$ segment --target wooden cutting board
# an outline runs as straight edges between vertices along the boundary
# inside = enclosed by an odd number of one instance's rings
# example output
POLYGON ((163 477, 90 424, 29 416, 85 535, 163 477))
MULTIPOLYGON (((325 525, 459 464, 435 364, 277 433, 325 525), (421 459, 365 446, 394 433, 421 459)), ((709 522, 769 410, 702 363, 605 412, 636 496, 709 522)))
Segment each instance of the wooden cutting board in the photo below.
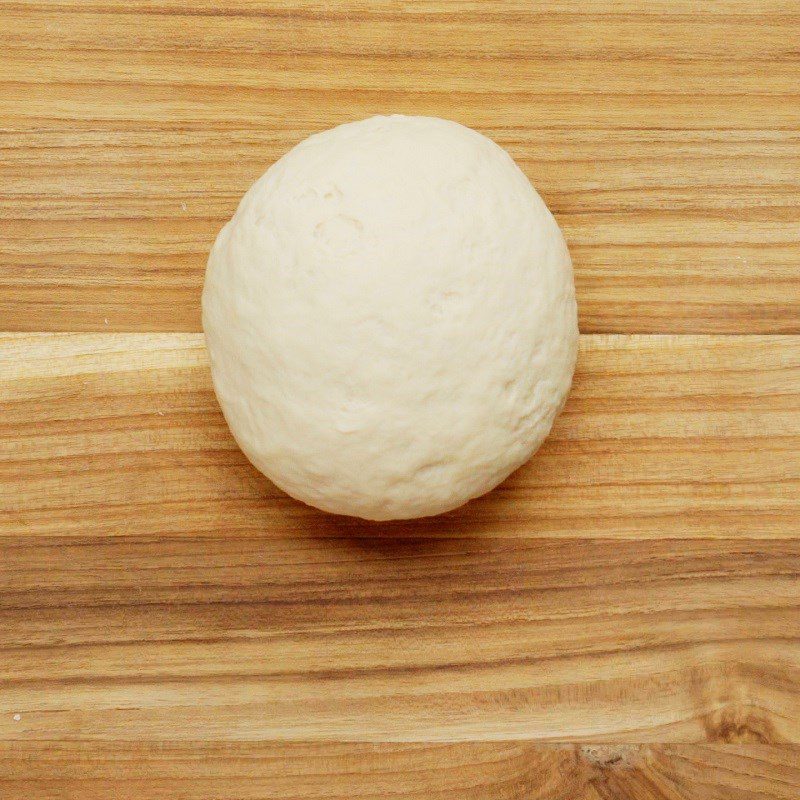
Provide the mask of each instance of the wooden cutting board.
POLYGON ((591 0, 415 1, 207 0, 1 0, 0 16, 0 797, 8 798, 570 798, 797 798, 800 794, 800 93, 800 7, 792 0, 591 0), (574 256, 583 338, 571 400, 539 454, 494 493, 442 518, 385 525, 324 516, 285 497, 249 466, 228 434, 211 389, 197 312, 205 258, 215 234, 252 180, 299 139, 343 121, 389 111, 450 117, 492 136, 516 158, 559 218, 574 256))

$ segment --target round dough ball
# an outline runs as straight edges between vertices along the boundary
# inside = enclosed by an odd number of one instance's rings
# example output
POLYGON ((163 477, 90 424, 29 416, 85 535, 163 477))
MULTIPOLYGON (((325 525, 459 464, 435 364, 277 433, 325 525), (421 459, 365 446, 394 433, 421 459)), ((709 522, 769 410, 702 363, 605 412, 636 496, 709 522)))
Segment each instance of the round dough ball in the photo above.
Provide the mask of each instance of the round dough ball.
POLYGON ((418 517, 446 512, 492 489, 529 458, 546 436, 568 393, 576 359, 578 330, 571 261, 562 234, 548 208, 507 153, 485 136, 449 120, 393 115, 346 124, 307 138, 274 164, 246 193, 231 221, 220 231, 210 255, 203 294, 203 320, 217 396, 236 441, 253 464, 287 494, 325 511, 377 520, 418 517))

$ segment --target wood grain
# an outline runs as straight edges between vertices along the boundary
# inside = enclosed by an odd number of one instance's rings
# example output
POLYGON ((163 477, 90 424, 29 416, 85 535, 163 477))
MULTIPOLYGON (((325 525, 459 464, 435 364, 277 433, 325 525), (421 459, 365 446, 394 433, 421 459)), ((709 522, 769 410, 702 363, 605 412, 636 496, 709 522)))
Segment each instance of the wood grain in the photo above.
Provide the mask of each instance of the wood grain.
POLYGON ((0 0, 0 797, 11 800, 397 798, 620 800, 794 800, 800 793, 800 41, 800 8, 791 0, 588 0, 579 6, 570 0, 337 0, 195 0, 0 0), (566 233, 575 265, 583 336, 574 390, 549 439, 534 459, 495 492, 444 518, 374 525, 322 515, 286 497, 255 471, 236 448, 212 394, 197 305, 208 246, 252 180, 302 137, 348 119, 395 111, 445 116, 476 127, 506 147, 547 200, 566 233))
POLYGON ((0 337, 0 522, 0 536, 15 537, 147 534, 152 535, 295 535, 440 536, 485 534, 507 537, 725 537, 795 538, 800 514, 800 337, 584 336, 572 394, 551 435, 534 459, 494 492, 445 517, 382 526, 326 516, 286 497, 250 466, 233 441, 213 395, 202 336, 191 334, 9 334, 0 337))
POLYGON ((800 750, 794 747, 703 745, 550 747, 512 742, 437 745, 291 744, 228 743, 221 753, 219 746, 196 741, 190 744, 107 744, 35 743, 0 746, 0 787, 6 800, 60 800, 66 796, 85 799, 150 800, 297 800, 324 797, 334 800, 384 800, 387 796, 411 800, 509 800, 602 800, 632 798, 655 800, 795 800, 800 790, 800 750))
POLYGON ((254 739, 420 741, 520 739, 617 742, 712 741, 800 742, 800 542, 773 540, 533 541, 491 537, 370 539, 365 536, 150 537, 131 532, 126 538, 24 537, 2 543, 0 739, 250 740, 254 739))
POLYGON ((628 742, 721 740, 800 741, 800 543, 798 537, 800 339, 796 337, 583 336, 574 392, 549 441, 532 462, 495 493, 448 516, 414 523, 379 525, 321 515, 271 489, 237 451, 213 400, 201 337, 193 334, 7 334, 2 338, 1 403, 3 534, 0 563, 0 662, 5 670, 0 696, 0 739, 321 739, 430 740, 523 738, 628 742))
POLYGON ((198 331, 198 295, 209 245, 245 189, 269 164, 305 135, 346 120, 391 111, 449 116, 484 131, 511 151, 556 213, 572 247, 583 332, 800 333, 800 271, 796 268, 800 224, 800 60, 792 44, 800 35, 800 14, 793 0, 726 0, 698 13, 690 1, 589 0, 578 9, 571 3, 479 2, 269 2, 198 3, 59 0, 0 4, 0 330, 198 331))

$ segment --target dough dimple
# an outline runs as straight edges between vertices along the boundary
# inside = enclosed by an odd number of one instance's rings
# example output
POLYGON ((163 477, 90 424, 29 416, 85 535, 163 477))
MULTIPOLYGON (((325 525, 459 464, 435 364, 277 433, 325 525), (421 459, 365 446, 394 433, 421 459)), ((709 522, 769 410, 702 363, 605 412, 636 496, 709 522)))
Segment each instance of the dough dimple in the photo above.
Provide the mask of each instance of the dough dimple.
POLYGON ((233 434, 252 463, 291 496, 328 511, 374 519, 411 518, 448 511, 489 490, 530 457, 548 433, 569 389, 577 351, 577 319, 571 261, 561 233, 549 210, 507 153, 483 135, 448 120, 394 115, 350 123, 310 137, 280 159, 247 192, 231 221, 221 231, 209 257, 203 296, 203 321, 217 394, 233 434))
POLYGON ((348 252, 355 248, 363 231, 363 225, 360 220, 353 217, 341 214, 335 214, 316 224, 313 230, 313 235, 320 245, 326 250, 343 253, 348 252))

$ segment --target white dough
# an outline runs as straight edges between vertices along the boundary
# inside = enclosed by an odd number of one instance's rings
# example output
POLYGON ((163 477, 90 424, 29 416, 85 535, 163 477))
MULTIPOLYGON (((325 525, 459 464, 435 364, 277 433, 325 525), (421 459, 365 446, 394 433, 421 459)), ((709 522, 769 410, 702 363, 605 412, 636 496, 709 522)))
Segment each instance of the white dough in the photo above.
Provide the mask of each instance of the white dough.
POLYGON ((326 511, 378 520, 419 517, 448 511, 493 488, 527 460, 545 438, 568 393, 576 360, 578 333, 572 266, 563 236, 547 207, 509 155, 491 140, 470 129, 443 119, 394 115, 346 124, 307 138, 274 164, 246 193, 231 221, 220 231, 210 255, 203 294, 203 321, 217 395, 236 441, 253 464, 289 495, 326 511))

